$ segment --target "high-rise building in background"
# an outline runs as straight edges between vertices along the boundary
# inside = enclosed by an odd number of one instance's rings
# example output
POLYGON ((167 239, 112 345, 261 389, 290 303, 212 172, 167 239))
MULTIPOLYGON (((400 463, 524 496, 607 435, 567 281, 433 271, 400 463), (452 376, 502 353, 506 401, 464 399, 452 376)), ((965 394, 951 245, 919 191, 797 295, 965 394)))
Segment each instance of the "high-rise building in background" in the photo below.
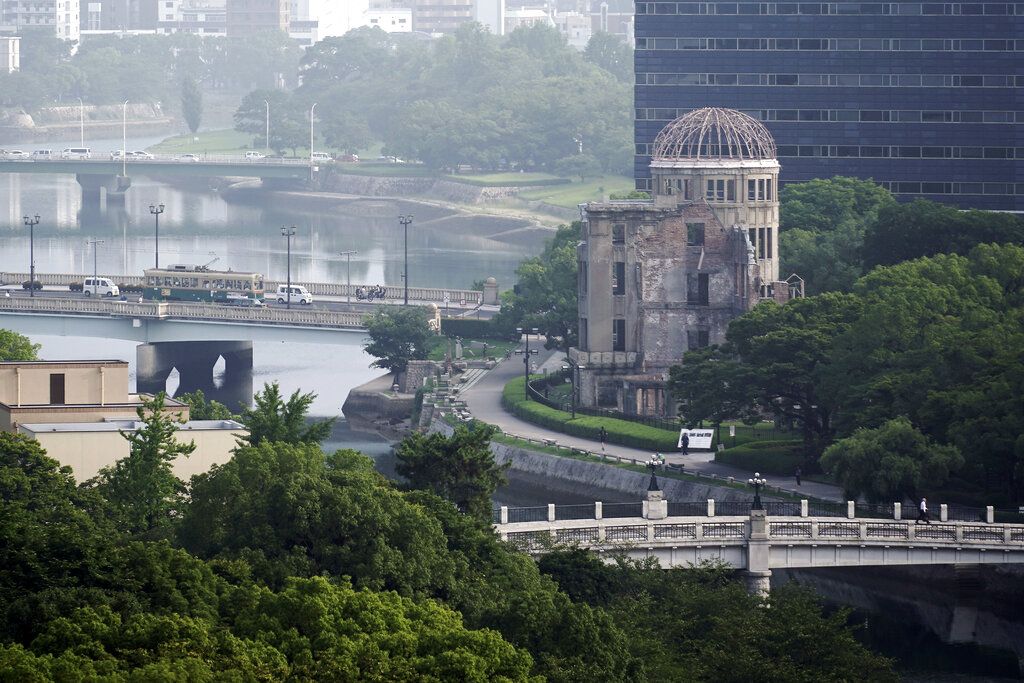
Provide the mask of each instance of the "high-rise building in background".
POLYGON ((78 41, 80 36, 80 0, 0 0, 0 33, 18 33, 25 29, 47 28, 52 30, 58 39, 70 41, 78 41))
POLYGON ((842 175, 874 179, 904 199, 923 197, 967 208, 1024 211, 1024 4, 979 2, 809 3, 664 2, 656 0, 636 2, 635 172, 638 189, 651 188, 649 165, 654 139, 663 126, 684 111, 707 106, 736 108, 765 123, 776 140, 783 184, 842 175))
MULTIPOLYGON (((161 33, 175 33, 180 32, 211 36, 222 36, 227 34, 227 6, 225 0, 159 0, 156 27, 161 33)), ((132 28, 149 28, 143 24, 132 28)))
POLYGON ((290 3, 286 0, 227 0, 226 14, 227 32, 228 37, 244 37, 267 31, 289 31, 290 13, 290 3))
POLYGON ((474 20, 474 0, 412 0, 413 20, 413 30, 431 34, 445 34, 454 32, 458 27, 467 22, 474 20))
POLYGON ((0 36, 0 73, 11 73, 20 70, 20 37, 14 36, 0 36))

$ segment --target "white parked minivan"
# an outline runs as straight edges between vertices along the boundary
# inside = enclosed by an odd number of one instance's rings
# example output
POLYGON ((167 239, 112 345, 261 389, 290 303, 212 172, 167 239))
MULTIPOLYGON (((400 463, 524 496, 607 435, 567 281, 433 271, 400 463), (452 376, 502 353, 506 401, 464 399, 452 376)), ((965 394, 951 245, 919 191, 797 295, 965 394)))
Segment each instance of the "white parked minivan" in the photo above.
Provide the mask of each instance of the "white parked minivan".
MULTIPOLYGON (((313 301, 313 295, 303 286, 291 285, 291 301, 299 303, 303 305, 310 305, 313 301)), ((277 291, 277 299, 278 303, 286 303, 288 300, 288 285, 279 285, 277 291)))
POLYGON ((91 159, 91 148, 64 148, 61 153, 61 159, 91 159))
POLYGON ((119 287, 108 278, 99 277, 95 278, 89 277, 83 281, 83 292, 86 297, 97 296, 103 296, 116 297, 120 295, 119 287))
POLYGON ((333 159, 330 154, 323 152, 314 152, 310 155, 313 162, 322 163, 329 163, 333 161, 333 159))

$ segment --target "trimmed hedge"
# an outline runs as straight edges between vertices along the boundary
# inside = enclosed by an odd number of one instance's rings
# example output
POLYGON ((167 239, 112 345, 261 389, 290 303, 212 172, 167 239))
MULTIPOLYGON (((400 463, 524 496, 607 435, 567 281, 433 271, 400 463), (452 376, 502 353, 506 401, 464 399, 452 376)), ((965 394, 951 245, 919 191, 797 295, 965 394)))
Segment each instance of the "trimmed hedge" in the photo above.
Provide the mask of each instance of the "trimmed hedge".
POLYGON ((570 435, 599 441, 600 428, 604 427, 607 433, 607 442, 651 451, 672 452, 678 450, 678 433, 633 422, 613 418, 579 415, 574 420, 568 412, 548 407, 538 402, 526 400, 524 394, 524 378, 520 377, 512 380, 505 385, 502 397, 503 407, 515 416, 532 423, 570 435))
POLYGON ((460 318, 441 318, 441 333, 446 336, 455 336, 467 339, 486 339, 509 340, 514 339, 515 335, 497 326, 491 320, 483 320, 460 318))
POLYGON ((757 441, 738 446, 716 453, 715 461, 755 472, 779 475, 792 476, 798 466, 805 466, 802 441, 757 441))

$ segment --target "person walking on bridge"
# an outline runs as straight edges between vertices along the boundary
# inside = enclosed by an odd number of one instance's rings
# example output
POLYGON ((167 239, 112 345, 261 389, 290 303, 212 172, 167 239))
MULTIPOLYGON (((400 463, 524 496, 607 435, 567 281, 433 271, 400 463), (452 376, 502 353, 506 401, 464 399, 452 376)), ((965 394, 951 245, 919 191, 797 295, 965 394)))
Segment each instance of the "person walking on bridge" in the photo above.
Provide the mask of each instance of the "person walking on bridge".
POLYGON ((923 521, 928 524, 930 524, 930 519, 928 513, 927 503, 925 498, 922 498, 919 507, 919 512, 915 525, 923 521))

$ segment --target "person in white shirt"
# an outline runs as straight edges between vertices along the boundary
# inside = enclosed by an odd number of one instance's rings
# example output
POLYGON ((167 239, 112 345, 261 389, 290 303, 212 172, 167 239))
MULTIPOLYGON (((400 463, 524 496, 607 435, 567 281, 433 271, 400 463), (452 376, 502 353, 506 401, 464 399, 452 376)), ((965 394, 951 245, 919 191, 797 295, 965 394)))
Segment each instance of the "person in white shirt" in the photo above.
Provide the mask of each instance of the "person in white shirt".
POLYGON ((915 523, 919 523, 923 521, 928 524, 930 524, 930 519, 928 513, 927 503, 925 498, 922 498, 919 507, 919 513, 917 519, 915 523))

